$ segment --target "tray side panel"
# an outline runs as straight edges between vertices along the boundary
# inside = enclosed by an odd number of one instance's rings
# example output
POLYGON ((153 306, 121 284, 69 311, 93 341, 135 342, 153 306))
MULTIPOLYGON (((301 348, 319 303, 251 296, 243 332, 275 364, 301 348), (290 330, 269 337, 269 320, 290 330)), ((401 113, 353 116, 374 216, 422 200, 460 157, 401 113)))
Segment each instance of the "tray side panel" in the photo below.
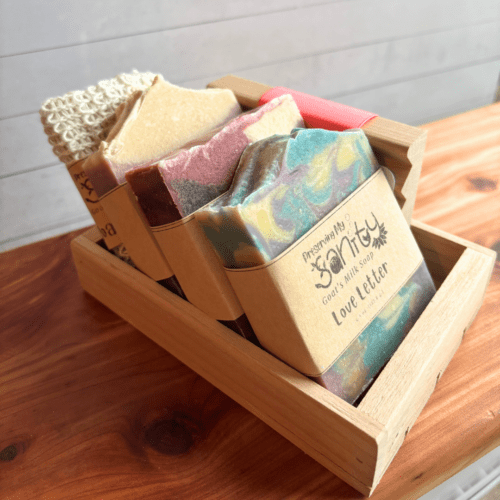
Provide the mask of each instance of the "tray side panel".
POLYGON ((73 255, 82 286, 89 293, 262 420, 328 469, 362 493, 371 494, 379 446, 385 439, 385 430, 381 425, 264 351, 224 327, 107 252, 94 243, 96 235, 91 232, 87 238, 84 234, 72 242, 73 255))
POLYGON ((437 288, 439 287, 447 277, 467 248, 470 248, 482 253, 486 252, 489 255, 493 255, 490 250, 450 234, 413 219, 411 229, 418 242, 425 259, 428 268, 434 280, 437 288))
MULTIPOLYGON (((375 481, 376 485, 403 442, 404 438, 422 410, 433 391, 437 382, 460 344, 465 332, 469 327, 481 306, 494 264, 494 257, 488 250, 478 251, 475 245, 462 240, 464 246, 463 251, 458 261, 442 284, 438 292, 358 407, 359 410, 371 416, 386 427, 388 434, 387 447, 380 450, 375 481)), ((423 225, 415 231, 425 245, 438 248, 443 245, 442 234, 433 237, 431 232, 422 237, 423 225)), ((449 244, 458 252, 460 239, 456 238, 449 244)))
POLYGON ((418 183, 420 177, 427 136, 427 131, 422 129, 390 120, 382 117, 369 121, 363 129, 375 153, 380 164, 385 166, 391 170, 396 179, 395 194, 406 220, 410 223, 416 198, 418 183))

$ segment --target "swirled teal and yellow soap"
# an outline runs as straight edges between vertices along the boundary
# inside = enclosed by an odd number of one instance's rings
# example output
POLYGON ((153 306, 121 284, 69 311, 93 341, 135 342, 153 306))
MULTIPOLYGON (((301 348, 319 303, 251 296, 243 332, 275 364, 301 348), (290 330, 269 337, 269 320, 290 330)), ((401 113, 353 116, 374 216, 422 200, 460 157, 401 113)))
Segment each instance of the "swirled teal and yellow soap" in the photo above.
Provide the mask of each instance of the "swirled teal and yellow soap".
MULTIPOLYGON (((296 129, 289 135, 276 135, 248 146, 241 157, 232 185, 226 193, 196 212, 197 219, 222 260, 229 278, 262 345, 273 354, 350 403, 355 402, 398 347, 435 292, 433 282, 422 259, 387 301, 375 306, 376 296, 384 286, 383 278, 394 269, 391 260, 385 267, 371 268, 370 260, 385 241, 388 226, 365 207, 367 225, 378 232, 377 239, 355 219, 350 210, 338 220, 331 215, 348 201, 354 207, 358 188, 372 184, 374 179, 383 176, 365 135, 360 129, 338 132, 315 129, 296 129), (378 312, 343 347, 335 345, 347 310, 361 318, 369 300, 378 312), (349 265, 342 256, 342 270, 320 263, 318 245, 319 240, 327 255, 334 256, 349 244, 353 255, 363 249, 359 257, 366 265, 362 272, 356 260, 349 265), (357 286, 359 296, 347 294, 349 276, 366 273, 367 284, 357 286), (297 312, 296 304, 307 303, 313 293, 320 294, 319 305, 297 312), (346 307, 335 312, 326 298, 333 296, 339 301, 347 302, 346 307), (316 337, 314 328, 306 328, 318 321, 316 312, 327 320, 321 323, 322 334, 316 337), (299 244, 308 245, 307 241, 313 242, 309 253, 297 249, 299 244), (319 282, 311 288, 309 279, 315 272, 319 282), (331 360, 325 352, 335 352, 331 360)), ((404 238, 413 238, 406 225, 404 238)), ((388 238, 396 239, 392 229, 388 238)), ((394 210, 400 211, 394 199, 394 210)), ((374 208, 379 200, 373 199, 374 208)))

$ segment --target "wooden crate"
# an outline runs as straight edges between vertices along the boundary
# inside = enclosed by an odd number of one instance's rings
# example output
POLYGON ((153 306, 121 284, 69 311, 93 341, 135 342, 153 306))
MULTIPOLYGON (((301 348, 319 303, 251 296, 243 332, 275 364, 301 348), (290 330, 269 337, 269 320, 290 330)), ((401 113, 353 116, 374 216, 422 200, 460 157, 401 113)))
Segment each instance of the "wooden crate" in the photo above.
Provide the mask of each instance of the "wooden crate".
MULTIPOLYGON (((413 220, 412 229, 438 289, 436 295, 357 407, 352 406, 266 352, 236 334, 105 250, 99 243, 101 237, 96 227, 72 241, 72 252, 82 287, 97 299, 222 391, 232 398, 343 480, 365 495, 371 494, 400 447, 407 433, 417 418, 479 309, 491 274, 495 258, 494 252, 413 220)), ((395 172, 397 195, 404 213, 411 214, 426 136, 419 129, 378 118, 365 131, 380 160, 395 172)))

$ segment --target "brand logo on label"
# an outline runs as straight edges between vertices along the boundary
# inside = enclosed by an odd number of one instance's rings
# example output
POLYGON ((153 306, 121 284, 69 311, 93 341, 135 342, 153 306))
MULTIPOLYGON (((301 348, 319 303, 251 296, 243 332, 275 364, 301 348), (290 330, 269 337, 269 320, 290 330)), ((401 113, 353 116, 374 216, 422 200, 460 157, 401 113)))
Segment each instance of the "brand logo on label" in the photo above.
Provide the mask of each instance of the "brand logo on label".
POLYGON ((99 200, 91 183, 85 172, 83 171, 72 175, 74 178, 82 193, 84 200, 89 203, 98 203, 99 200), (87 194, 83 194, 85 192, 87 194))
MULTIPOLYGON (((319 282, 315 284, 316 288, 329 288, 333 280, 333 276, 338 274, 343 271, 346 264, 346 259, 357 257, 363 249, 372 248, 379 249, 387 243, 387 231, 384 223, 380 224, 375 214, 371 212, 372 220, 366 219, 363 224, 358 225, 358 222, 354 222, 354 234, 352 237, 349 233, 342 235, 346 228, 345 222, 337 223, 333 226, 334 230, 328 234, 308 251, 301 254, 306 263, 321 249, 329 243, 336 240, 341 237, 340 241, 326 251, 326 254, 321 254, 317 256, 313 262, 310 262, 313 271, 319 272, 319 282)), ((354 266, 347 274, 352 274, 357 272, 357 266, 354 266)), ((374 255, 371 251, 367 256, 368 261, 374 255)))

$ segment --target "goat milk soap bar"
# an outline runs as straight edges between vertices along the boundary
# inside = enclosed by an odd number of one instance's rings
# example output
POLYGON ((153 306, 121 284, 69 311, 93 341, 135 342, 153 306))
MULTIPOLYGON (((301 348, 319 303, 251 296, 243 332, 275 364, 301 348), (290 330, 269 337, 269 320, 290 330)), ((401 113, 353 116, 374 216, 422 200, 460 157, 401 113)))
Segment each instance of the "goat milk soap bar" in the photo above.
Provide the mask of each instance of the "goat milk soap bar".
POLYGON ((180 88, 165 81, 158 75, 146 91, 134 93, 117 111, 117 120, 106 140, 101 143, 98 150, 87 159, 83 166, 106 212, 121 236, 130 255, 138 268, 156 281, 161 281, 177 289, 173 272, 150 230, 133 194, 125 181, 125 175, 128 171, 156 162, 187 142, 194 140, 238 115, 241 109, 232 92, 228 90, 193 90, 180 88))
POLYGON ((226 322, 240 321, 243 311, 226 276, 220 262, 199 226, 193 214, 198 209, 223 193, 229 188, 241 155, 246 147, 255 141, 277 134, 288 134, 298 126, 303 126, 302 118, 292 96, 284 95, 251 112, 240 115, 202 140, 184 146, 169 157, 154 165, 129 172, 126 177, 136 197, 188 300, 201 310, 215 319, 226 322))
POLYGON ((277 136, 251 145, 243 153, 231 190, 197 212, 197 218, 225 265, 227 275, 260 342, 270 352, 349 402, 353 402, 390 357, 430 300, 435 290, 419 249, 411 233, 382 170, 377 164, 364 133, 359 130, 336 132, 314 129, 301 129, 288 136, 277 136))

